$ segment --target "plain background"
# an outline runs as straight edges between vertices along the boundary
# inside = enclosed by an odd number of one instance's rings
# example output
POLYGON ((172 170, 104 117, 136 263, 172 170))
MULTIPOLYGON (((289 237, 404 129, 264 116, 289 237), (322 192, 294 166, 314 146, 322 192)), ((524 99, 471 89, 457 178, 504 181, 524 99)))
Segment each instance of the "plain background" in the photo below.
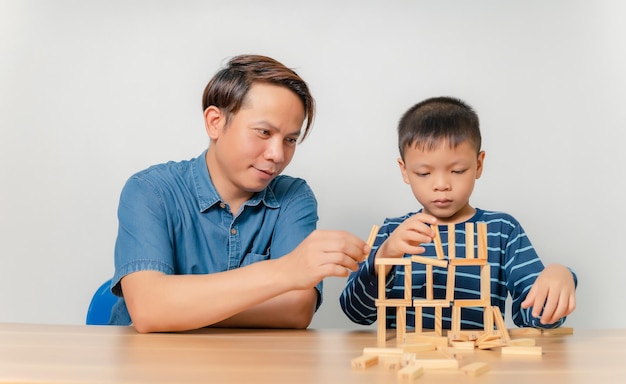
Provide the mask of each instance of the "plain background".
MULTIPOLYGON (((474 207, 509 212, 521 222, 545 263, 561 262, 578 272, 577 309, 566 324, 578 328, 625 328, 626 306, 622 290, 626 265, 620 239, 626 235, 624 195, 626 71, 626 3, 621 1, 322 1, 64 1, 0 0, 0 322, 83 323, 92 292, 113 273, 113 249, 117 228, 116 212, 120 189, 131 174, 152 164, 195 157, 209 145, 202 122, 201 95, 206 83, 228 58, 241 53, 267 54, 295 69, 310 85, 319 107, 312 135, 300 146, 285 173, 308 179, 319 200, 320 229, 346 229, 366 239, 372 225, 419 208, 398 170, 395 127, 402 112, 427 97, 446 95, 462 98, 475 108, 480 116, 487 162, 472 199, 474 207)), ((337 301, 346 279, 327 279, 324 304, 313 321, 312 328, 361 328, 348 322, 337 301)))

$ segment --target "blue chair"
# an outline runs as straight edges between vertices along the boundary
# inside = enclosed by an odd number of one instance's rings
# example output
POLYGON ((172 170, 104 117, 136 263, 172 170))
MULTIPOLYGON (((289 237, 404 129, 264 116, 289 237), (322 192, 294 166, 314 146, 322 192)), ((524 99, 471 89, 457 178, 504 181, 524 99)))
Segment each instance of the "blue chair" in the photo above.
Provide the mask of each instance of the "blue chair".
POLYGON ((110 289, 111 287, 111 279, 109 279, 99 287, 93 296, 88 309, 86 319, 86 325, 107 325, 111 314, 112 308, 119 298, 113 294, 110 289))

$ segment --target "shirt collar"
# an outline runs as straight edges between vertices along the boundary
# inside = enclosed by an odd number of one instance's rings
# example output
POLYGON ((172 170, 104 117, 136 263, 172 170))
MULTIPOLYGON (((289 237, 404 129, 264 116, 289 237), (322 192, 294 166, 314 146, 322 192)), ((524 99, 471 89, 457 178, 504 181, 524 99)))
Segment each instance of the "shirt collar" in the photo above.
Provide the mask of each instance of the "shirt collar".
MULTIPOLYGON (((222 201, 211 179, 205 160, 207 149, 202 154, 191 162, 191 168, 195 184, 198 206, 201 212, 205 211, 214 205, 222 201)), ((280 205, 272 189, 273 181, 266 188, 261 191, 254 194, 251 199, 247 201, 244 205, 249 206, 255 206, 262 203, 269 208, 278 208, 280 205)))

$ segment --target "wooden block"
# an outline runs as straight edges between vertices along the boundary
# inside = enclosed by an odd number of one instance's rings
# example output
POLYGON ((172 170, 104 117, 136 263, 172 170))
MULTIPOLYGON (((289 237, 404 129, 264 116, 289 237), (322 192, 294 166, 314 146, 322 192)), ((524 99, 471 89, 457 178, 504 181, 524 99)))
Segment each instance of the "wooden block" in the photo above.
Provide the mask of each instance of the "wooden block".
POLYGON ((529 327, 524 327, 520 328, 516 328, 508 329, 509 335, 514 337, 521 336, 539 336, 542 334, 541 329, 529 327))
POLYGON ((481 362, 476 362, 468 364, 462 367, 461 370, 465 375, 471 376, 473 377, 478 376, 483 374, 489 370, 489 366, 487 363, 481 362))
POLYGON ((431 301, 434 297, 433 284, 433 266, 427 263, 426 268, 426 299, 431 301))
POLYGON ((387 355, 383 356, 379 356, 379 363, 383 365, 383 367, 389 370, 396 370, 401 368, 402 356, 394 356, 387 355))
POLYGON ((379 226, 375 225, 373 225, 371 231, 367 240, 366 244, 372 247, 375 241, 377 234, 379 230, 379 226))
POLYGON ((398 299, 387 299, 379 300, 381 299, 376 299, 374 304, 378 307, 384 306, 387 307, 408 307, 412 306, 413 302, 412 300, 398 299))
POLYGON ((575 332, 574 331, 572 327, 558 327, 560 328, 546 329, 542 329, 542 335, 547 336, 571 335, 575 332))
POLYGON ((413 303, 413 306, 418 307, 450 307, 452 303, 451 302, 446 300, 447 299, 434 300, 414 299, 412 303, 413 303))
POLYGON ((449 265, 448 268, 447 275, 446 296, 446 300, 450 301, 454 301, 455 289, 455 277, 456 267, 452 265, 449 265))
POLYGON ((542 354, 542 347, 538 346, 509 346, 501 348, 501 354, 504 356, 533 356, 540 357, 542 354))
POLYGON ((436 344, 428 342, 424 342, 420 343, 406 344, 401 345, 402 350, 406 353, 413 353, 433 351, 437 348, 436 344))
POLYGON ((406 306, 400 306, 396 308, 396 341, 398 345, 404 343, 405 336, 406 330, 406 306))
POLYGON ((434 312, 434 329, 436 334, 440 336, 442 336, 442 307, 440 306, 436 306, 434 312))
POLYGON ((489 301, 483 300, 461 299, 456 299, 453 301, 453 305, 457 307, 486 307, 491 306, 489 301))
POLYGON ((374 355, 378 356, 389 355, 401 356, 404 354, 404 350, 401 348, 394 348, 388 347, 390 348, 382 347, 367 347, 363 349, 363 355, 374 355))
POLYGON ((412 255, 411 258, 412 261, 418 263, 427 265, 436 266, 443 268, 447 268, 449 263, 448 260, 442 260, 436 259, 429 257, 420 256, 416 255, 412 255))
POLYGON ((455 225, 453 224, 448 224, 448 259, 450 260, 455 259, 456 254, 456 250, 455 229, 455 225))
POLYGON ((375 265, 410 265, 412 261, 411 259, 407 257, 399 258, 378 258, 378 256, 375 260, 375 265))
POLYGON ((416 359, 415 364, 423 366, 425 370, 458 370, 458 361, 452 357, 447 359, 416 359))
POLYGON ((478 243, 478 258, 483 259, 488 259, 487 253, 488 255, 487 248, 487 223, 483 222, 479 222, 481 223, 477 223, 478 243))
POLYGON ((435 234, 434 242, 437 259, 443 260, 445 257, 443 249, 442 242, 439 230, 438 225, 431 225, 431 228, 434 230, 435 234))
POLYGON ((486 259, 464 259, 458 258, 456 259, 448 261, 450 265, 455 266, 479 266, 488 264, 486 259))
POLYGON ((378 356, 376 355, 363 355, 358 357, 351 360, 351 367, 354 369, 364 369, 369 367, 378 363, 378 356))
POLYGON ((407 333, 405 337, 405 344, 409 345, 417 343, 429 343, 435 345, 437 349, 445 348, 448 344, 448 339, 445 337, 437 336, 433 332, 429 333, 407 333))
POLYGON ((472 259, 475 257, 474 254, 474 223, 469 222, 465 224, 466 242, 466 254, 465 258, 468 259, 472 259))
POLYGON ((413 365, 408 365, 398 371, 398 379, 402 381, 412 381, 422 376, 424 369, 422 365, 411 364, 413 365))
POLYGON ((494 320, 496 327, 500 332, 503 340, 505 344, 508 344, 511 340, 505 324, 504 319, 501 312, 499 307, 497 306, 493 306, 492 308, 493 312, 494 320))
POLYGON ((509 343, 510 346, 534 346, 537 344, 536 343, 535 339, 531 338, 520 338, 518 339, 511 339, 509 343))
POLYGON ((386 344, 386 307, 382 306, 377 308, 377 347, 384 347, 386 344))
POLYGON ((457 349, 470 350, 474 350, 475 348, 475 342, 473 341, 450 341, 449 344, 452 347, 457 349))
POLYGON ((452 319, 451 324, 451 331, 455 332, 459 332, 461 328, 461 308, 456 306, 452 307, 451 315, 452 319))
POLYGON ((481 300, 491 302, 491 273, 490 266, 491 265, 487 264, 480 267, 480 284, 481 300))
POLYGON ((494 349, 503 347, 507 346, 500 340, 502 339, 497 339, 497 340, 478 343, 476 343, 476 348, 480 350, 490 349, 494 349))

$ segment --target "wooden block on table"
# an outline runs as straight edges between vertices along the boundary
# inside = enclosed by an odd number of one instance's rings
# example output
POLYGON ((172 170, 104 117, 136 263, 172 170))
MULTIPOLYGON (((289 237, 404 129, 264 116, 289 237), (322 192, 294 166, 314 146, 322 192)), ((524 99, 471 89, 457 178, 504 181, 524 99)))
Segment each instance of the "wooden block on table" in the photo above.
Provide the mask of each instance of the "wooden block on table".
POLYGON ((542 348, 539 346, 509 346, 501 348, 501 354, 504 356, 535 356, 540 357, 542 354, 542 348))
POLYGON ((474 341, 450 341, 450 346, 457 349, 470 350, 474 350, 476 346, 474 341))
POLYGON ((424 370, 458 370, 458 360, 451 358, 446 359, 418 359, 414 360, 414 364, 420 365, 424 367, 424 370))
POLYGON ((483 374, 489 370, 489 366, 487 363, 481 362, 476 362, 466 365, 460 369, 466 375, 474 377, 483 374))
POLYGON ((351 367, 354 369, 364 369, 378 363, 378 356, 376 355, 363 355, 356 358, 352 359, 351 363, 351 367))
POLYGON ((379 363, 381 363, 385 369, 392 370, 396 370, 401 368, 402 362, 402 356, 397 356, 385 355, 383 356, 379 356, 379 363))
POLYGON ((387 355, 387 356, 392 355, 401 356, 405 353, 404 352, 403 348, 395 348, 375 347, 367 347, 363 349, 363 355, 374 355, 378 356, 387 355))
POLYGON ((398 379, 402 381, 412 381, 418 377, 422 376, 424 370, 423 366, 414 364, 412 365, 408 365, 398 371, 398 379))
POLYGON ((536 344, 535 339, 531 338, 520 338, 518 339, 511 339, 509 343, 509 345, 514 346, 535 346, 536 344))
POLYGON ((438 336, 431 332, 432 333, 407 333, 405 336, 405 340, 406 345, 409 345, 417 343, 427 343, 435 345, 437 349, 444 348, 448 346, 448 341, 447 337, 438 336))
POLYGON ((542 335, 547 336, 569 335, 573 335, 574 331, 572 327, 557 327, 559 328, 546 329, 542 329, 542 335))
POLYGON ((529 327, 524 327, 522 328, 513 328, 508 330, 510 336, 516 337, 519 336, 523 336, 527 337, 532 336, 539 336, 542 334, 541 329, 529 327))
POLYGON ((401 346, 402 350, 406 353, 412 353, 423 352, 432 351, 436 350, 437 346, 437 345, 434 344, 429 342, 423 342, 421 343, 405 344, 401 346))

